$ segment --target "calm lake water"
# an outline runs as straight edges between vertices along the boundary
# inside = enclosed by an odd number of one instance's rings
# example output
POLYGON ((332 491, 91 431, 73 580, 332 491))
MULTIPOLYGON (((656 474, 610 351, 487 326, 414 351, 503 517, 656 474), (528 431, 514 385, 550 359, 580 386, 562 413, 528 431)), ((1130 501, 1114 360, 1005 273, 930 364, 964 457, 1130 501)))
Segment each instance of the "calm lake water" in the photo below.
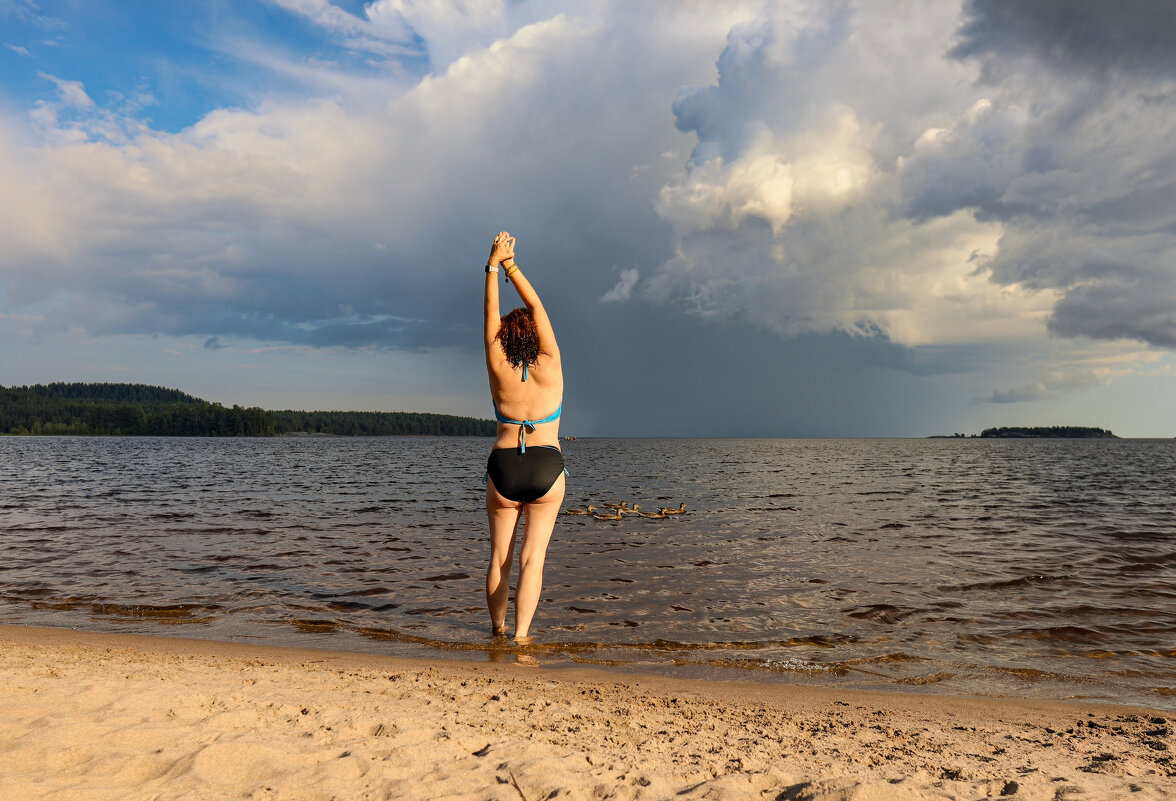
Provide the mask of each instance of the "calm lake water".
MULTIPOLYGON (((528 655, 547 665, 600 664, 683 675, 1053 698, 1098 698, 1176 710, 1176 440, 728 440, 580 439, 564 445, 571 476, 565 507, 624 501, 650 509, 687 503, 687 514, 665 519, 625 518, 621 523, 561 515, 548 555, 545 587, 528 655)), ((488 549, 481 478, 490 440, 457 438, 282 438, 278 439, 0 438, 0 622, 485 660, 515 658, 516 652, 489 637, 483 578, 488 549)))

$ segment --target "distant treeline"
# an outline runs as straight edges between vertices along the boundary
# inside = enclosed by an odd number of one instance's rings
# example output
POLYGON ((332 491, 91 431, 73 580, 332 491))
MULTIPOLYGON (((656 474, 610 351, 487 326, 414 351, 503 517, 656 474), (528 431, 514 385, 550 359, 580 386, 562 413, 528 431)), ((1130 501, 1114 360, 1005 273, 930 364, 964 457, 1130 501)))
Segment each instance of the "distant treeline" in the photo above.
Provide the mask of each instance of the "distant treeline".
POLYGON ((1052 427, 1011 427, 989 428, 981 432, 980 438, 1116 438, 1112 431, 1099 428, 1071 426, 1054 426, 1052 427))
POLYGON ((309 433, 355 436, 408 435, 483 436, 495 436, 498 424, 491 420, 427 413, 403 412, 311 412, 284 410, 265 413, 273 417, 276 434, 309 433))
POLYGON ((0 434, 64 435, 234 436, 270 436, 299 433, 350 436, 413 435, 493 436, 497 430, 495 421, 435 414, 403 412, 332 412, 270 411, 256 407, 225 406, 200 399, 177 390, 139 384, 99 383, 55 383, 44 385, 0 388, 0 434))

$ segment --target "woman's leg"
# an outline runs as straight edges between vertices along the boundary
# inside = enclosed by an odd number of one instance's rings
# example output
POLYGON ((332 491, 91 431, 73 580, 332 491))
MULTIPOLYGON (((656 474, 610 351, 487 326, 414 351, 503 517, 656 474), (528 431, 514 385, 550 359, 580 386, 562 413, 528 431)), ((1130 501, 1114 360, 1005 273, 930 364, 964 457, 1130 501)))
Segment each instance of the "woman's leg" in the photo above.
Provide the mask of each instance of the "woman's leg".
POLYGON ((509 596, 509 580, 517 526, 522 510, 522 505, 504 498, 495 489, 492 481, 487 481, 486 501, 491 539, 491 553, 486 579, 486 596, 494 634, 505 633, 505 625, 509 596))
POLYGON ((526 638, 542 591, 542 574, 546 552, 565 492, 565 476, 561 473, 556 482, 543 497, 526 505, 524 532, 520 556, 520 572, 516 592, 516 640, 526 638))

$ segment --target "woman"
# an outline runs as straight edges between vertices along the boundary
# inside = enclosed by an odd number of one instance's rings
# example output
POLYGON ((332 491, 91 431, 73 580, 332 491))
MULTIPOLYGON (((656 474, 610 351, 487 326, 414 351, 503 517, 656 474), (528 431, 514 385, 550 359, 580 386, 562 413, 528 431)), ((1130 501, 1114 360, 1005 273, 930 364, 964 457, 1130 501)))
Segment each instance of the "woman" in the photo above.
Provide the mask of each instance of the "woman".
POLYGON ((525 517, 516 594, 515 642, 529 643, 529 628, 541 594, 544 558, 565 491, 563 458, 559 448, 558 421, 562 406, 563 376, 559 350, 551 324, 537 294, 514 261, 515 239, 503 231, 495 237, 486 270, 484 309, 484 334, 487 372, 498 425, 496 442, 488 460, 486 499, 491 538, 491 555, 486 584, 487 601, 494 635, 505 635, 511 565, 519 516, 525 517), (497 275, 500 268, 526 305, 500 318, 497 275))

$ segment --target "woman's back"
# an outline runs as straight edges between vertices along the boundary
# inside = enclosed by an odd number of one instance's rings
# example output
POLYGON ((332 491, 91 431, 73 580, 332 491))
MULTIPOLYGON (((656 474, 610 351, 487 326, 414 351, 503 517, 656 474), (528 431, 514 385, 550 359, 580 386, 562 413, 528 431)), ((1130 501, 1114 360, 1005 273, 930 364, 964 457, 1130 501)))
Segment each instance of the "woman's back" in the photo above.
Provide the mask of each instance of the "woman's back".
MULTIPOLYGON (((527 367, 527 381, 522 381, 522 368, 511 365, 500 346, 489 361, 488 368, 491 393, 498 416, 514 420, 543 421, 561 408, 563 391, 562 367, 558 355, 540 353, 536 362, 527 367)), ((559 418, 544 423, 537 423, 533 431, 527 430, 526 441, 528 445, 548 445, 558 447, 559 437, 559 418)), ((520 425, 500 422, 495 448, 518 447, 520 425)))

